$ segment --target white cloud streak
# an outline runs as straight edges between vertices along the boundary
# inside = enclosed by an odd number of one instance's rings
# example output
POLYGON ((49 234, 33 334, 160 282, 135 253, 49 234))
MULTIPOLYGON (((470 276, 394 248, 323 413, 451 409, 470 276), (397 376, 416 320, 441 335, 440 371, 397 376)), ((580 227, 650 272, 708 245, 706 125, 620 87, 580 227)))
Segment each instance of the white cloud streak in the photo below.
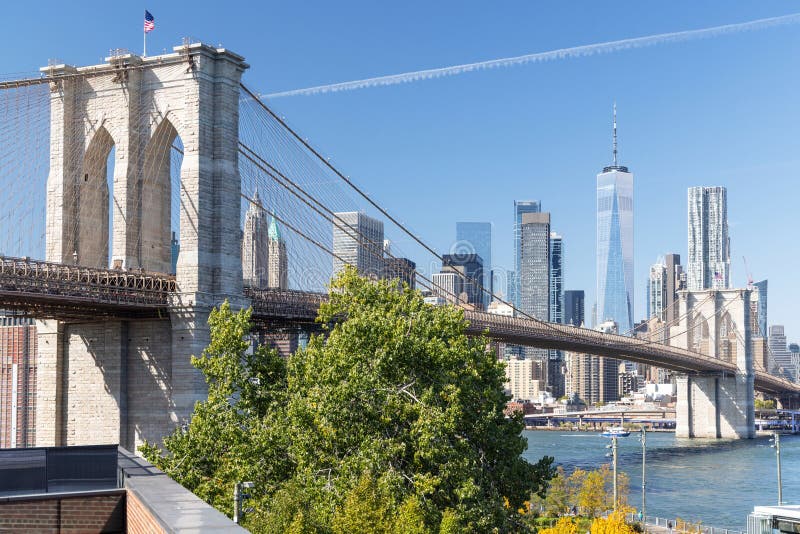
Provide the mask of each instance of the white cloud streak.
POLYGON ((261 96, 267 98, 276 98, 296 96, 307 96, 335 92, 347 91, 414 82, 496 68, 504 68, 527 64, 584 57, 664 44, 711 38, 729 34, 767 29, 773 27, 800 23, 800 13, 707 28, 660 34, 579 46, 512 57, 451 66, 376 77, 266 94, 261 96))

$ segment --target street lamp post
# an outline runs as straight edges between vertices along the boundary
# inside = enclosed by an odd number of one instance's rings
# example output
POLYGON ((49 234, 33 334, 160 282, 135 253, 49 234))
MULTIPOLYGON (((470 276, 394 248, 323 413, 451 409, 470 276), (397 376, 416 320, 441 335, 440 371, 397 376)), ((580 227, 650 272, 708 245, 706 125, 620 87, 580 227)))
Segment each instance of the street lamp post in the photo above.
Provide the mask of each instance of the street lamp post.
POLYGON ((782 505, 782 482, 781 469, 780 446, 780 435, 777 431, 773 435, 773 439, 769 440, 774 443, 770 447, 775 448, 776 452, 777 471, 778 493, 778 506, 782 505))
POLYGON ((646 533, 646 429, 644 425, 642 425, 641 430, 642 458, 642 525, 646 533))
POLYGON ((611 436, 612 441, 611 445, 606 445, 606 448, 611 448, 612 450, 613 479, 613 508, 615 512, 617 509, 618 498, 617 473, 617 436, 611 436))
POLYGON ((246 482, 236 482, 234 489, 234 515, 233 520, 236 524, 240 523, 243 515, 252 511, 252 509, 250 508, 243 509, 243 502, 251 497, 250 493, 245 493, 245 490, 251 489, 255 486, 253 482, 248 481, 246 482))

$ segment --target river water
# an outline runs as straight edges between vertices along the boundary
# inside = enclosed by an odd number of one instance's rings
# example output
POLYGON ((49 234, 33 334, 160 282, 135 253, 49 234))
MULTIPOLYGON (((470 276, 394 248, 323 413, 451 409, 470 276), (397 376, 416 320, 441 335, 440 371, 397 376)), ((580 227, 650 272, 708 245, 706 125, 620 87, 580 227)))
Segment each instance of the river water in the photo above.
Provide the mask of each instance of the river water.
MULTIPOLYGON (((777 505, 777 473, 775 449, 770 448, 769 437, 735 441, 686 439, 677 439, 673 433, 647 432, 647 495, 647 514, 667 518, 679 518, 711 526, 746 531, 746 518, 755 505, 777 505)), ((549 454, 569 472, 576 468, 593 469, 611 461, 604 455, 611 451, 604 447, 612 441, 598 433, 549 431, 523 431, 528 441, 528 449, 524 455, 530 462, 549 454)), ((633 432, 630 437, 618 439, 618 469, 627 473, 630 479, 629 503, 638 509, 641 505, 642 450, 638 432, 633 432)), ((782 435, 781 440, 781 455, 784 503, 800 505, 800 435, 782 435)))

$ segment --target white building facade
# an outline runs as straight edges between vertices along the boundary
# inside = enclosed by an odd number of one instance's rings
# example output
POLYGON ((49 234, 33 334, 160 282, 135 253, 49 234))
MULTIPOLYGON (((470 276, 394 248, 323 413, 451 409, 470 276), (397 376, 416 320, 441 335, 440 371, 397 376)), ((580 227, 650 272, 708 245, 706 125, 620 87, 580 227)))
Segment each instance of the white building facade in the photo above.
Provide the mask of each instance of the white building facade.
POLYGON ((725 187, 690 187, 688 191, 688 247, 687 286, 689 290, 718 289, 730 289, 730 243, 727 216, 727 192, 725 187))

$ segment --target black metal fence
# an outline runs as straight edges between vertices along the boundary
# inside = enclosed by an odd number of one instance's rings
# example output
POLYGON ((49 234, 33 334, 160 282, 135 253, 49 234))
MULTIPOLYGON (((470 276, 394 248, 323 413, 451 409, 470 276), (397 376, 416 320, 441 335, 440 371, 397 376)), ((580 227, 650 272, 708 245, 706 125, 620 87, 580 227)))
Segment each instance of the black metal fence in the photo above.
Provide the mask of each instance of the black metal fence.
POLYGON ((97 445, 95 446, 83 446, 44 448, 0 449, 0 496, 53 493, 115 489, 120 487, 118 475, 118 445, 97 445))

